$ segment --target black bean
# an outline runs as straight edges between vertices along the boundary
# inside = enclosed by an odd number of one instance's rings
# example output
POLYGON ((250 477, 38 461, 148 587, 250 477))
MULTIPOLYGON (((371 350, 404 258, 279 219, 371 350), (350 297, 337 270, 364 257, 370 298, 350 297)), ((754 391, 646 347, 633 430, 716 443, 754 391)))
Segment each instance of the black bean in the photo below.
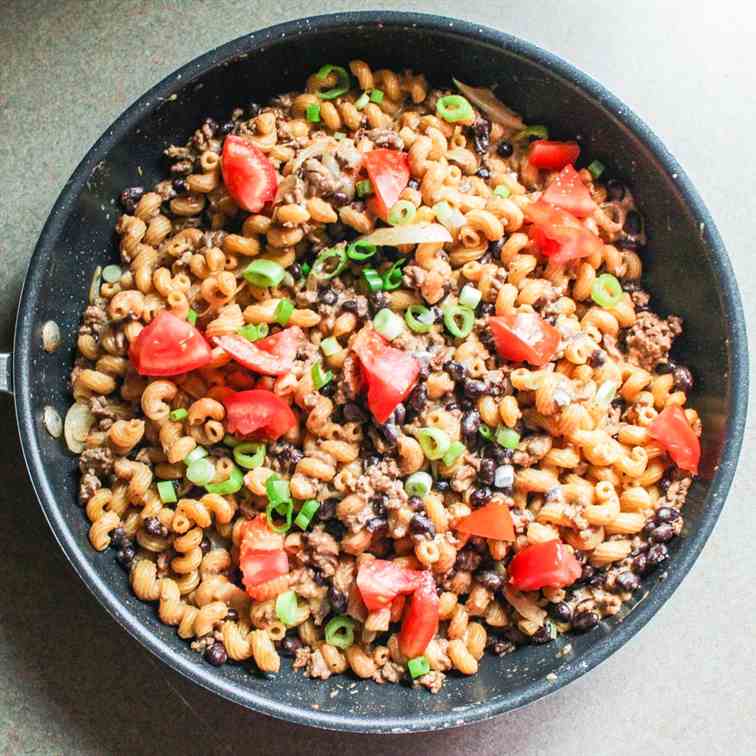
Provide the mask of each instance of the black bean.
POLYGON ((382 517, 386 515, 386 506, 388 502, 388 496, 384 494, 380 493, 371 497, 370 501, 373 513, 377 516, 382 517))
POLYGON ((297 651, 303 647, 302 641, 296 636, 289 636, 287 635, 279 642, 278 649, 282 655, 290 658, 295 656, 297 651))
POLYGON ((572 628, 578 632, 585 632, 595 627, 599 623, 600 619, 599 615, 596 612, 589 611, 577 613, 573 616, 572 623, 572 628))
POLYGON ((501 656, 510 653, 515 650, 515 646, 512 642, 505 640, 500 640, 490 636, 487 642, 489 651, 496 656, 501 656))
POLYGON ((300 264, 294 262, 288 269, 295 281, 302 277, 302 268, 300 264))
POLYGON ((349 230, 347 226, 340 222, 336 222, 328 225, 327 228, 328 235, 331 240, 335 242, 344 241, 349 234, 349 230))
POLYGON ((642 529, 642 534, 649 537, 656 527, 657 523, 655 521, 653 517, 647 520, 642 529))
POLYGON ((175 178, 172 182, 172 187, 174 191, 178 194, 185 194, 189 192, 189 187, 188 183, 185 179, 181 178, 175 178))
POLYGON ((492 495, 491 489, 485 486, 483 486, 474 490, 470 497, 470 504, 474 507, 478 507, 482 506, 491 499, 492 495))
POLYGON ((136 205, 144 193, 144 188, 140 186, 136 186, 125 189, 119 196, 120 204, 127 213, 133 214, 136 208, 136 205))
POLYGON ((645 553, 639 553, 634 557, 632 561, 631 566, 632 571, 638 574, 642 574, 647 570, 648 564, 647 557, 645 553))
POLYGON ((345 613, 347 606, 347 595, 332 585, 328 591, 328 600, 335 611, 339 613, 345 613))
POLYGON ((415 512, 422 511, 424 507, 422 498, 418 496, 413 496, 408 499, 408 505, 411 510, 415 512))
POLYGON ((462 407, 461 403, 454 400, 450 400, 445 404, 444 409, 448 412, 453 412, 457 411, 461 409, 465 409, 470 410, 472 405, 468 402, 465 402, 465 407, 462 407))
POLYGON ((433 539, 436 533, 434 525, 428 517, 422 514, 418 513, 414 514, 409 524, 409 530, 412 535, 424 537, 428 539, 433 539))
POLYGON ((371 310, 374 313, 389 306, 389 297, 383 292, 369 293, 368 299, 371 310))
POLYGON ((676 535, 675 531, 672 525, 668 523, 663 523, 657 526, 650 534, 650 539, 656 543, 665 543, 673 539, 676 535))
POLYGON ((262 107, 257 103, 253 101, 249 103, 247 107, 247 111, 250 117, 254 117, 258 115, 262 107))
POLYGON ((486 316, 495 314, 495 306, 493 303, 485 302, 479 305, 479 312, 481 316, 486 316))
POLYGON ((620 201, 624 198, 626 190, 623 184, 615 179, 610 179, 606 184, 607 193, 610 200, 615 201, 620 201))
POLYGON ((416 412, 421 412, 425 407, 427 403, 428 397, 427 389, 425 384, 418 384, 413 390, 407 400, 407 403, 410 408, 416 412))
POLYGON ((679 510, 672 507, 662 506, 657 509, 654 516, 657 522, 662 523, 670 523, 675 521, 681 517, 679 510))
POLYGON ((337 300, 337 294, 333 289, 329 287, 324 288, 319 290, 319 299, 322 303, 330 306, 335 304, 337 300))
POLYGON ((347 402, 343 408, 343 416, 345 421, 350 422, 357 422, 362 423, 367 420, 367 415, 357 403, 353 402, 347 402))
POLYGON ((643 227, 643 220, 640 214, 634 210, 630 210, 626 216, 623 230, 628 234, 632 236, 637 236, 642 233, 643 227))
POLYGON ((486 458, 481 461, 478 473, 478 480, 485 485, 491 486, 494 482, 496 469, 496 464, 494 460, 486 458))
POLYGON ((682 391, 686 393, 690 392, 692 390, 694 383, 693 377, 691 371, 686 367, 678 364, 673 371, 674 381, 674 389, 677 391, 682 391))
POLYGON ((547 609, 550 616, 557 621, 564 623, 568 623, 571 621, 572 613, 570 606, 565 602, 559 602, 557 603, 548 605, 547 609))
POLYGON ((234 124, 232 121, 228 121, 221 125, 220 130, 220 135, 225 136, 232 132, 234 128, 234 124))
POLYGON ((355 313, 357 312, 358 305, 356 300, 346 300, 341 303, 341 308, 345 311, 355 313))
POLYGON ((656 543, 650 547, 647 556, 648 566, 652 568, 658 566, 669 558, 669 553, 667 547, 662 543, 656 543))
POLYGON ((435 481, 434 487, 438 492, 443 493, 450 490, 450 485, 448 481, 442 479, 438 479, 440 480, 435 481))
POLYGON ((598 572, 586 581, 588 586, 599 588, 604 588, 605 586, 607 575, 603 572, 598 572))
POLYGON ((391 449, 395 447, 398 441, 399 435, 399 431, 396 425, 392 423, 388 423, 378 426, 378 430, 386 446, 391 449))
POLYGON ((475 573, 475 577, 476 581, 489 590, 494 591, 498 590, 502 587, 503 581, 503 576, 494 571, 490 570, 481 570, 475 573))
POLYGON ((410 178, 408 182, 408 187, 415 190, 419 189, 420 185, 420 181, 416 178, 410 178))
POLYGON ((385 530, 387 529, 388 525, 387 519, 384 517, 372 517, 366 521, 365 525, 368 532, 373 533, 385 530))
POLYGON ((485 180, 489 179, 491 175, 490 170, 485 166, 481 166, 478 170, 476 175, 481 178, 485 180))
POLYGON ((472 379, 466 379, 463 384, 463 392, 465 397, 473 400, 481 397, 486 391, 486 385, 483 381, 472 379))
POLYGON ((383 460, 382 456, 378 454, 368 454, 364 459, 364 466, 365 470, 369 470, 374 467, 380 465, 383 460))
POLYGON ((322 395, 327 397, 331 397, 335 394, 336 390, 336 384, 334 381, 330 381, 330 382, 321 387, 319 391, 322 395))
POLYGON ((455 382, 461 382, 465 377, 466 373, 466 369, 464 365, 456 361, 450 360, 443 365, 444 369, 455 382))
POLYGON ((468 544, 469 548, 472 548, 474 551, 483 556, 488 554, 488 547, 486 539, 478 536, 473 536, 469 539, 468 544))
POLYGON ((606 356, 604 352, 599 349, 595 349, 591 354, 588 359, 588 365, 592 368, 598 368, 604 365, 606 361, 606 356))
POLYGON ((200 544, 200 548, 203 554, 207 554, 211 550, 212 544, 210 540, 207 536, 204 536, 200 544))
POLYGON ((126 543, 130 543, 130 541, 126 535, 125 531, 122 527, 118 527, 112 531, 111 536, 111 545, 114 547, 119 549, 123 547, 126 543))
POLYGON ((346 534, 346 527, 338 520, 334 518, 327 521, 325 527, 326 532, 338 541, 346 534))
POLYGON ((632 572, 626 571, 618 575, 615 581, 615 585, 621 590, 627 592, 633 592, 640 587, 640 580, 638 576, 632 572))
POLYGON ((228 656, 223 643, 219 642, 215 642, 214 644, 207 648, 204 654, 205 661, 214 666, 221 666, 227 662, 228 656))
POLYGON ((553 623, 547 623, 540 627, 530 638, 531 643, 537 645, 541 645, 549 643, 556 639, 556 629, 553 625, 553 623))
POLYGON ((150 517, 144 520, 144 527, 146 532, 150 535, 157 537, 164 538, 168 536, 168 530, 160 521, 157 517, 150 517))
POLYGON ((332 203, 338 207, 342 207, 349 204, 351 200, 347 194, 341 191, 336 191, 331 197, 332 203))
POLYGON ((473 141, 475 152, 481 155, 486 153, 489 148, 490 144, 491 122, 482 116, 479 116, 475 121, 471 127, 471 131, 473 136, 473 141))
POLYGON ((661 362, 657 363, 654 369, 656 373, 662 375, 666 374, 673 373, 676 367, 675 363, 671 362, 661 362))
POLYGON ((127 570, 129 569, 136 555, 136 550, 133 544, 129 543, 122 546, 118 551, 116 555, 116 559, 120 566, 127 570))
POLYGON ((406 410, 404 404, 400 403, 395 408, 392 413, 391 422, 396 425, 403 425, 405 421, 406 415, 406 410))
POLYGON ((335 516, 337 506, 339 502, 339 498, 332 497, 322 502, 316 513, 317 520, 323 522, 330 520, 335 516))
POLYGON ((481 421, 479 413, 475 409, 464 414, 461 423, 461 431, 465 440, 468 444, 472 441, 476 440, 481 421))
POLYGON ((497 146, 497 154, 501 157, 506 158, 510 157, 513 153, 513 147, 511 143, 506 140, 501 140, 497 146))
POLYGON ((455 562, 455 567, 457 570, 468 571, 472 572, 478 569, 481 561, 481 556, 468 548, 465 548, 458 553, 455 562))
POLYGON ((579 584, 587 583, 596 576, 596 571, 594 567, 588 564, 584 564, 581 575, 576 582, 579 584))

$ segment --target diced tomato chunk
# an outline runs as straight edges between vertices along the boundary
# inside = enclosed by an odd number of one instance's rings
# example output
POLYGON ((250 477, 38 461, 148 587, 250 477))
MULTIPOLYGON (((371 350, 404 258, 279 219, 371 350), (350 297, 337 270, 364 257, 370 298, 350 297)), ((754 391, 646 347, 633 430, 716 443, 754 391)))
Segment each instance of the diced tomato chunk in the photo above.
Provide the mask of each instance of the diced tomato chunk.
POLYGON ((511 541, 515 540, 514 528, 510 511, 506 504, 490 503, 474 511, 469 515, 463 518, 457 523, 456 528, 460 532, 489 539, 511 541))
POLYGON ((579 562, 563 543, 557 540, 528 546, 516 554, 509 566, 510 584, 515 588, 522 591, 531 591, 546 587, 563 588, 573 584, 582 575, 582 568, 579 562))
POLYGON ((534 225, 538 231, 529 233, 540 248, 542 253, 558 264, 565 264, 572 260, 603 252, 603 243, 600 238, 587 229, 574 215, 545 201, 543 197, 525 207, 524 212, 526 219, 534 225), (554 244, 544 244, 542 240, 548 240, 554 244))
POLYGON ((438 630, 439 620, 439 599, 434 578, 430 571, 425 571, 420 574, 420 584, 410 597, 399 634, 399 646, 403 655, 409 659, 422 655, 438 630))
POLYGON ((576 162, 580 154, 580 146, 574 142, 564 142, 548 140, 537 140, 531 143, 528 154, 528 161, 537 168, 551 170, 561 170, 565 165, 576 162))
POLYGON ((274 166, 262 151, 256 146, 241 137, 231 134, 224 139, 222 158, 222 170, 225 186, 233 200, 243 209, 253 213, 259 212, 265 204, 274 198, 277 186, 277 178, 274 166))
POLYGON ((257 600, 260 596, 257 589, 261 586, 289 572, 289 564, 287 555, 283 548, 283 537, 270 529, 265 516, 261 514, 252 520, 245 523, 242 527, 242 537, 240 547, 239 566, 242 572, 243 583, 247 592, 252 598, 257 600))
POLYGON ((226 409, 226 427, 229 433, 235 433, 246 436, 253 434, 268 440, 275 440, 296 426, 297 420, 295 414, 287 403, 271 391, 264 389, 253 389, 251 390, 231 393, 222 399, 226 409))
POLYGON ((700 441, 690 425, 683 409, 676 405, 669 405, 654 420, 648 428, 649 435, 665 449, 677 467, 697 475, 701 452, 700 441))
POLYGON ((366 154, 364 158, 365 166, 373 188, 374 196, 370 201, 374 201, 374 210, 379 217, 386 219, 389 211, 399 198, 401 193, 407 185, 410 177, 409 160, 407 153, 386 149, 374 149, 366 154))
POLYGON ((570 213, 578 218, 584 218, 592 215, 597 206, 591 197, 589 189, 583 182, 578 173, 571 164, 567 164, 542 195, 542 199, 546 202, 570 213))
POLYGON ((260 374, 277 376, 286 374, 291 371, 300 346, 304 341, 304 335, 299 327, 293 326, 258 341, 252 342, 240 335, 234 334, 215 337, 213 342, 230 354, 234 360, 248 369, 260 374))
POLYGON ((420 573, 400 566, 392 561, 376 559, 361 565, 358 571, 356 583, 364 603, 370 611, 374 611, 389 606, 398 595, 411 593, 417 587, 420 573))
POLYGON ((555 354, 561 339, 559 331, 543 319, 537 313, 518 312, 488 318, 488 324, 492 333, 498 354, 505 359, 517 362, 525 362, 538 367, 547 364, 555 354))

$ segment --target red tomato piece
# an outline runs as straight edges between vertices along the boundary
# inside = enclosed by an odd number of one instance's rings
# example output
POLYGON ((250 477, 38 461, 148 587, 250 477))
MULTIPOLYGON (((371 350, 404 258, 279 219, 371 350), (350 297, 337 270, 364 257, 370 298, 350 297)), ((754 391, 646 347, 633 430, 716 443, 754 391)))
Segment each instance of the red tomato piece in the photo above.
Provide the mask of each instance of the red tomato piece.
POLYGON ((407 153, 386 149, 375 149, 365 154, 364 161, 374 192, 376 214, 385 219, 391 207, 396 203, 401 193, 407 185, 410 177, 409 161, 407 153))
POLYGON ((129 356, 138 373, 149 376, 170 376, 185 373, 206 366, 212 359, 211 349, 200 332, 187 321, 177 317, 165 309, 159 313, 140 333, 130 347, 129 356))
POLYGON ((567 164, 556 178, 548 187, 542 196, 543 201, 562 209, 579 218, 589 217, 597 207, 591 197, 589 189, 583 182, 572 164, 567 164))
POLYGON ((528 154, 528 162, 537 168, 551 170, 560 170, 568 164, 576 162, 580 154, 580 146, 574 142, 565 142, 546 140, 537 140, 531 143, 528 154))
POLYGON ((543 254, 548 256, 558 264, 565 264, 569 261, 602 252, 603 244, 600 238, 585 228, 575 216, 564 210, 548 203, 542 198, 530 204, 524 210, 525 217, 538 229, 537 236, 531 231, 531 236, 539 246, 543 254), (547 239, 557 244, 543 245, 542 239, 547 239))
POLYGON ((234 360, 248 369, 260 374, 277 376, 287 374, 292 368, 298 349, 304 338, 303 334, 300 328, 293 326, 256 342, 252 342, 237 334, 215 337, 213 341, 232 356, 234 360))
POLYGON ((502 358, 517 362, 526 362, 539 368, 549 362, 555 354, 561 339, 559 331, 540 317, 537 313, 523 313, 506 314, 501 316, 489 317, 488 323, 494 338, 497 351, 502 358))
POLYGON ((283 535, 275 533, 270 529, 265 515, 259 515, 252 520, 245 523, 242 527, 239 563, 243 578, 243 583, 247 592, 252 598, 257 599, 258 595, 256 588, 289 572, 289 564, 287 555, 283 548, 283 535))
POLYGON ((360 566, 356 581, 362 599, 369 611, 374 611, 389 606, 398 595, 411 593, 417 588, 420 573, 400 566, 389 560, 375 559, 360 566))
POLYGON ((353 342, 352 347, 358 358, 362 369, 363 383, 367 385, 367 404, 376 421, 381 424, 386 422, 396 406, 410 394, 416 383, 420 367, 418 361, 408 353, 392 347, 375 331, 370 329, 363 329, 353 342))
POLYGON ((282 549, 284 546, 284 538, 283 534, 274 532, 269 526, 267 518, 264 514, 260 514, 251 520, 247 520, 241 525, 240 552, 248 550, 255 551, 260 551, 282 549))
POLYGON ((398 622, 401 620, 406 602, 406 595, 400 594, 395 597, 391 604, 391 613, 390 622, 398 622))
POLYGON ((511 541, 515 540, 514 528, 509 508, 503 504, 491 503, 473 511, 470 515, 463 518, 457 523, 456 530, 464 533, 489 539, 511 541))
POLYGON ((402 654, 409 659, 422 655, 438 630, 439 620, 439 600, 435 580, 429 571, 420 572, 419 585, 410 598, 408 607, 405 613, 399 635, 399 644, 402 654))
POLYGON ((558 539, 547 542, 528 546, 516 554, 509 566, 510 584, 515 588, 522 591, 531 591, 546 587, 564 588, 575 582, 582 575, 582 567, 573 554, 558 539))
POLYGON ((559 252, 560 246, 557 242, 548 238, 541 228, 535 225, 531 225, 528 232, 528 236, 545 256, 550 257, 555 255, 559 252))
POLYGON ((271 391, 263 389, 254 389, 246 391, 232 393, 222 399, 226 409, 227 432, 245 436, 253 434, 269 440, 275 440, 293 428, 297 422, 295 414, 287 403, 271 391))
POLYGON ((675 404, 665 408, 649 426, 649 435, 665 449, 675 464, 680 468, 697 475, 701 453, 700 441, 690 425, 683 409, 675 404))
POLYGON ((275 169, 263 152, 256 146, 235 135, 227 135, 224 141, 222 159, 222 170, 225 186, 236 204, 249 212, 259 212, 265 204, 274 198, 277 186, 277 179, 275 169))

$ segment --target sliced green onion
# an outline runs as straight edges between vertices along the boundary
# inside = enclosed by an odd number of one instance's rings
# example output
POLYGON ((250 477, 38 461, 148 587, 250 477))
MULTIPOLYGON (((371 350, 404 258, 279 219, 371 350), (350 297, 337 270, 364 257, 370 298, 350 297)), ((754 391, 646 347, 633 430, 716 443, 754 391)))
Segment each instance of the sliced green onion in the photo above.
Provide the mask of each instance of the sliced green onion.
POLYGON ((266 448, 265 444, 257 442, 243 442, 233 446, 233 456, 236 464, 245 469, 254 469, 262 465, 264 461, 266 452, 266 448))
POLYGON ((357 197, 362 198, 369 195, 373 194, 373 188, 370 180, 366 179, 365 180, 361 180, 356 183, 355 186, 357 197))
POLYGON ((191 463, 186 470, 186 478, 197 486, 205 486, 211 481, 215 474, 215 468, 208 458, 201 458, 191 463))
POLYGON ((105 266, 102 270, 102 277, 106 282, 111 283, 115 283, 121 278, 122 274, 122 270, 120 266, 114 264, 105 266))
POLYGON ((414 679, 421 677, 430 671, 430 665, 428 659, 424 656, 420 656, 409 660, 407 666, 410 676, 414 679))
POLYGON ((270 501, 266 508, 266 517, 269 525, 274 532, 281 533, 285 533, 291 528, 293 512, 293 503, 290 499, 275 503, 270 501), (284 519, 283 524, 277 524, 274 515, 278 515, 284 519))
POLYGON ((333 372, 329 370, 323 370, 322 362, 317 362, 312 365, 311 374, 315 389, 318 390, 322 388, 332 381, 333 377, 333 372))
POLYGON ((325 280, 333 278, 344 270, 347 264, 346 250, 342 247, 333 247, 322 251, 314 262, 311 273, 319 280, 325 280))
POLYGON ((384 273, 383 278, 383 289, 386 291, 392 291, 397 289, 402 285, 403 274, 402 267, 407 263, 407 258, 401 258, 396 260, 389 270, 384 273))
POLYGON ((357 99, 354 104, 356 109, 359 111, 363 110, 368 104, 370 100, 370 98, 367 92, 363 92, 357 99))
POLYGON ((372 294, 383 290, 383 279, 374 268, 364 268, 362 273, 363 277, 367 284, 368 289, 372 294))
POLYGON ((413 203, 407 200, 398 200, 391 208, 388 215, 388 223, 394 226, 399 225, 405 225, 410 223, 414 220, 416 213, 416 208, 413 203))
POLYGON ((446 121, 451 123, 461 121, 472 120, 474 117, 474 111, 469 101, 460 95, 448 95, 438 99, 436 107, 436 111, 437 115, 446 121))
POLYGON ((277 323, 284 326, 287 324, 294 310, 294 305, 289 299, 281 299, 279 302, 274 313, 274 318, 277 323))
POLYGON ((188 322, 192 325, 196 325, 198 315, 196 311, 192 309, 190 309, 187 314, 186 318, 188 322))
POLYGON ((494 433, 492 428, 487 425, 481 425, 479 428, 479 434, 487 441, 492 441, 494 437, 494 433))
POLYGON ((242 442, 234 436, 227 433, 224 437, 222 441, 223 444, 230 447, 235 447, 242 442))
POLYGON ((599 404, 609 405, 615 397, 617 389, 618 389, 620 384, 618 382, 607 380, 602 383, 598 388, 595 395, 595 399, 599 404))
POLYGON ((374 103, 379 104, 383 102, 384 96, 384 92, 379 89, 373 89, 370 94, 370 101, 374 103))
POLYGON ((176 491, 172 481, 165 480, 157 482, 157 489, 161 502, 166 503, 173 503, 177 501, 176 491))
POLYGON ((269 502, 276 504, 285 501, 290 500, 291 496, 288 481, 282 479, 278 476, 274 474, 266 479, 266 492, 269 502))
POLYGON ((246 339, 252 342, 256 341, 268 335, 269 329, 268 325, 265 322, 260 324, 248 324, 239 328, 238 333, 246 339))
POLYGON ((505 427, 501 427, 496 431, 495 438, 496 443, 505 448, 511 449, 515 449, 518 447, 520 440, 520 435, 512 429, 505 427))
POLYGON ((480 302, 482 297, 482 292, 471 284, 466 284, 462 289, 459 296, 459 304, 474 310, 480 302))
POLYGON ((383 308, 377 312, 373 320, 373 325, 376 331, 390 341, 394 339, 401 334, 404 329, 404 324, 402 318, 388 308, 383 308))
POLYGON ((454 464, 464 452, 466 449, 465 445, 460 441, 453 441, 444 455, 442 460, 444 465, 448 467, 454 464))
POLYGON ((178 408, 170 412, 169 417, 170 421, 178 422, 184 420, 188 415, 188 411, 184 408, 178 408))
POLYGON ((605 165, 598 160, 593 160, 587 167, 587 169, 591 174, 594 179, 598 179, 602 175, 605 170, 605 165))
POLYGON ((333 134, 334 139, 338 140, 336 141, 341 141, 346 138, 346 133, 339 131, 338 131, 333 134))
POLYGON ((595 303, 604 308, 612 308, 617 306, 621 301, 623 297, 623 290, 617 278, 610 273, 604 273, 597 278, 593 283, 591 290, 591 297, 595 303))
POLYGON ((332 71, 336 73, 337 77, 336 85, 331 89, 324 91, 318 92, 318 96, 322 99, 327 100, 332 100, 348 92, 351 86, 351 81, 349 73, 342 67, 329 64, 326 64, 318 71, 316 75, 320 80, 324 80, 332 71))
POLYGON ((433 484, 433 480, 430 474, 422 471, 411 474, 406 480, 404 485, 406 493, 410 496, 424 496, 430 492, 433 484))
POLYGON ((253 260, 245 270, 243 274, 246 280, 254 286, 262 288, 269 287, 275 287, 280 283, 285 274, 285 269, 279 264, 270 260, 259 259, 253 260))
POLYGON ((301 266, 302 277, 305 278, 308 276, 311 271, 311 267, 312 267, 309 262, 304 262, 301 266))
POLYGON ((334 355, 341 351, 341 346, 337 340, 333 337, 329 337, 320 342, 320 348, 323 353, 327 358, 334 355))
POLYGON ((208 456, 208 451, 203 447, 197 446, 185 457, 183 461, 187 466, 191 464, 195 461, 202 458, 208 456))
POLYGON ((472 330, 475 318, 474 312, 470 308, 458 305, 451 305, 443 308, 443 318, 446 329, 457 338, 464 338, 468 336, 472 330))
POLYGON ((430 331, 435 319, 432 311, 428 308, 419 304, 415 304, 409 306, 405 312, 404 318, 408 326, 413 332, 420 333, 426 333, 430 331))
POLYGON ((425 427, 418 430, 415 435, 421 446, 426 457, 430 460, 435 460, 442 459, 449 449, 451 444, 449 437, 445 432, 437 428, 429 427, 425 427))
POLYGON ((342 650, 349 648, 354 642, 354 628, 355 624, 354 620, 345 615, 340 615, 331 619, 327 624, 325 628, 325 642, 342 650))
POLYGON ((288 626, 292 625, 296 622, 297 616, 297 610, 298 606, 296 593, 291 589, 277 596, 275 603, 275 611, 278 618, 281 622, 288 626))
POLYGON ((548 128, 544 125, 532 125, 516 133, 512 139, 517 141, 529 139, 533 137, 537 139, 548 139, 549 135, 548 128))
POLYGON ((452 223, 452 208, 446 201, 442 201, 433 205, 433 210, 437 220, 447 228, 452 223))
POLYGON ((243 474, 239 468, 234 465, 229 476, 226 480, 216 483, 209 483, 204 487, 209 493, 213 493, 221 495, 230 495, 238 492, 242 487, 244 482, 244 478, 243 474))
POLYGON ((310 523, 313 517, 320 507, 320 503, 313 499, 304 502, 293 523, 302 530, 306 530, 310 523))
POLYGON ((359 262, 366 260, 373 256, 377 250, 377 246, 368 242, 358 240, 350 243, 347 247, 347 257, 352 260, 359 262))
POLYGON ((494 195, 503 198, 508 198, 511 193, 509 188, 505 184, 501 184, 494 188, 494 195))
POLYGON ((305 116, 307 121, 313 123, 319 123, 321 119, 320 116, 320 106, 316 103, 312 103, 306 107, 305 116))

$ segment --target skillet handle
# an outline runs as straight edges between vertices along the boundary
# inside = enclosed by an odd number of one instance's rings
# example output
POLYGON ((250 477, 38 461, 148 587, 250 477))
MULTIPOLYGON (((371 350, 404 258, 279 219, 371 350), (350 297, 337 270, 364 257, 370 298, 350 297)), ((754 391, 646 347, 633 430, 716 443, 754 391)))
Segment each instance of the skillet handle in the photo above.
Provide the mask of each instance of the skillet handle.
POLYGON ((3 393, 13 395, 13 382, 12 377, 13 373, 12 368, 12 354, 6 353, 0 353, 0 393, 3 393))

